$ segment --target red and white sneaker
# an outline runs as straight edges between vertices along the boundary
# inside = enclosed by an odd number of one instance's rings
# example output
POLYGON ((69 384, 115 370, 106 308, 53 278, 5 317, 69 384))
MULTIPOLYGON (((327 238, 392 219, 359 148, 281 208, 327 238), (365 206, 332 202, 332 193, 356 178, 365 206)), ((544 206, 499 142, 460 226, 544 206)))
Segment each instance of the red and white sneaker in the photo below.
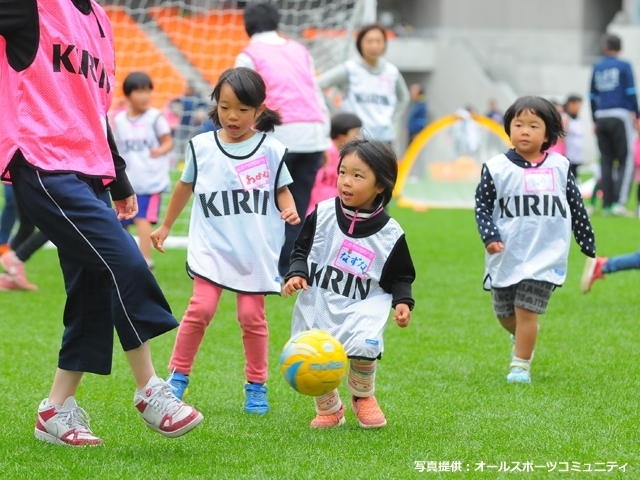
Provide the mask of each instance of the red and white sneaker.
POLYGON ((21 289, 34 291, 39 290, 37 286, 29 282, 26 277, 26 270, 24 264, 16 255, 14 251, 10 250, 0 256, 0 264, 6 273, 10 275, 14 283, 21 289))
POLYGON ((177 437, 187 433, 201 423, 204 416, 196 410, 179 399, 174 395, 168 383, 154 375, 145 387, 134 395, 134 403, 149 428, 168 437, 177 437))
POLYGON ((378 428, 386 426, 387 422, 385 417, 378 404, 374 396, 356 398, 352 396, 352 407, 354 414, 358 417, 359 423, 362 428, 378 428))
POLYGON ((89 427, 89 423, 90 419, 87 413, 77 405, 75 398, 72 396, 67 398, 62 406, 58 408, 45 399, 40 403, 35 430, 35 437, 40 440, 54 444, 73 446, 94 446, 103 445, 103 440, 93 435, 89 427))
POLYGON ((602 269, 609 259, 605 257, 597 257, 595 258, 587 258, 581 279, 581 289, 582 293, 588 293, 596 279, 605 279, 605 275, 602 273, 602 269))
POLYGON ((4 291, 21 290, 19 286, 14 282, 12 277, 9 275, 5 273, 6 274, 0 274, 0 291, 4 291))

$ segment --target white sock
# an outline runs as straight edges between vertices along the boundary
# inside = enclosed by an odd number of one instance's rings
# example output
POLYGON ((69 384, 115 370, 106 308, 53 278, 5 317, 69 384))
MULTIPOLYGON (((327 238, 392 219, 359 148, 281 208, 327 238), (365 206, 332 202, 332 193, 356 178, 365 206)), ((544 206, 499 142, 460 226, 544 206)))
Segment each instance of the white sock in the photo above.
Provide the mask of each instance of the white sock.
POLYGON ((374 395, 375 389, 375 375, 377 360, 360 360, 352 359, 349 367, 347 387, 352 394, 357 397, 369 397, 374 395))
POLYGON ((316 406, 316 410, 319 415, 330 415, 335 413, 341 409, 342 403, 337 389, 334 390, 324 395, 320 396, 314 397, 314 399, 316 406))

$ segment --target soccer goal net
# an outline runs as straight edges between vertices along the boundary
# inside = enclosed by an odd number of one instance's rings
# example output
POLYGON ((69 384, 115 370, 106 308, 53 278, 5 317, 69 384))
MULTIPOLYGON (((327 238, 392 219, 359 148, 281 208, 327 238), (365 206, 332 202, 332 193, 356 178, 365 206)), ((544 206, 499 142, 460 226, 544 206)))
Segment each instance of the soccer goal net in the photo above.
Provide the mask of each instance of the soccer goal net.
POLYGON ((418 209, 427 207, 464 208, 473 207, 475 190, 478 183, 483 162, 500 153, 504 153, 510 146, 510 141, 502 127, 488 118, 474 115, 464 114, 444 117, 432 123, 417 135, 409 147, 401 164, 395 193, 399 205, 418 209))
MULTIPOLYGON (((249 41, 243 24, 243 10, 249 2, 237 0, 98 0, 109 16, 114 30, 116 49, 116 75, 115 96, 111 114, 127 107, 121 88, 124 78, 133 71, 146 71, 154 82, 153 106, 162 110, 168 118, 174 132, 174 182, 179 176, 181 163, 188 140, 202 131, 209 106, 209 96, 222 71, 234 65, 236 57, 249 41)), ((281 14, 280 34, 305 44, 313 56, 316 70, 320 72, 346 59, 354 47, 354 33, 366 18, 370 22, 372 0, 277 0, 276 4, 281 14)), ((185 211, 174 229, 173 236, 187 236, 189 211, 185 211)), ((168 204, 168 194, 162 203, 168 204)))

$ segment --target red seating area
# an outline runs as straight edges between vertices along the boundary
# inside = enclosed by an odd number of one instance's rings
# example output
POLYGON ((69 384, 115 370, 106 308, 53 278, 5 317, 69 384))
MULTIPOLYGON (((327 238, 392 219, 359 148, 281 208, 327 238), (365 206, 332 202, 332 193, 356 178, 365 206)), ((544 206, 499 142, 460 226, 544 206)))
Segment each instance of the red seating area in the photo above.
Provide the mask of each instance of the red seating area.
MULTIPOLYGON (((249 39, 244 29, 242 10, 206 10, 198 13, 186 14, 178 7, 154 7, 148 9, 148 13, 195 67, 199 69, 206 80, 215 86, 222 71, 234 65, 236 56, 248 44, 249 39)), ((116 48, 116 98, 114 102, 115 108, 124 103, 121 85, 126 75, 132 71, 141 70, 149 73, 154 82, 153 105, 158 108, 165 107, 168 101, 183 94, 186 84, 186 79, 171 63, 150 39, 135 21, 121 7, 107 6, 105 10, 110 18, 114 29, 116 48)), ((302 33, 302 37, 308 40, 315 40, 329 38, 343 38, 346 32, 342 30, 307 28, 302 33)))
POLYGON ((157 7, 149 10, 150 15, 189 59, 193 65, 197 67, 211 84, 215 85, 222 71, 234 65, 236 56, 249 41, 244 28, 242 11, 236 10, 210 10, 203 13, 188 15, 182 15, 178 8, 163 8, 157 7))
POLYGON ((186 79, 148 37, 135 21, 121 8, 114 6, 106 6, 105 10, 111 21, 114 31, 116 59, 116 81, 113 108, 117 108, 124 104, 125 100, 122 90, 122 84, 126 76, 133 71, 143 71, 149 74, 154 84, 152 103, 154 107, 162 109, 170 100, 183 94, 186 86, 186 79))

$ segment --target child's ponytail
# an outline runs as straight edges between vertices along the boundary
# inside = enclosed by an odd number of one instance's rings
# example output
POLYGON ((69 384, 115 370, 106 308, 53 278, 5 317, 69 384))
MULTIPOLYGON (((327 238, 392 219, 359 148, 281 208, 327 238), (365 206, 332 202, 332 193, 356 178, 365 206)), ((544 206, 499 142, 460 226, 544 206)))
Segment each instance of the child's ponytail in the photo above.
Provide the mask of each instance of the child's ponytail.
POLYGON ((266 108, 257 119, 255 125, 255 130, 266 133, 269 132, 273 132, 275 126, 282 125, 282 118, 279 111, 266 108))

